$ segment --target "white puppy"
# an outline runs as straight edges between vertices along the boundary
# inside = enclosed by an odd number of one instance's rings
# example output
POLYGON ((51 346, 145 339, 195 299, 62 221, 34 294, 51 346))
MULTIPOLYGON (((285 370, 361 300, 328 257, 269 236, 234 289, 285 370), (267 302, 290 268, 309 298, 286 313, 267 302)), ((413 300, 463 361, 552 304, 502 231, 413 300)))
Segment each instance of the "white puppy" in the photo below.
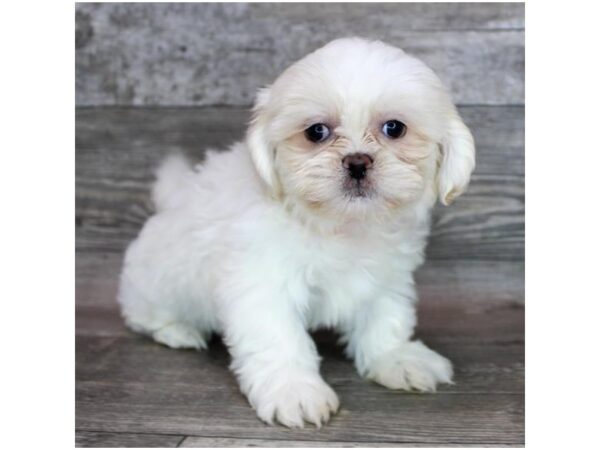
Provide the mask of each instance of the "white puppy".
POLYGON ((234 145, 228 152, 209 152, 203 164, 192 168, 182 158, 172 157, 161 167, 153 193, 156 210, 126 253, 119 295, 124 317, 129 327, 173 348, 204 348, 211 333, 222 333, 242 390, 262 421, 300 428, 306 421, 321 426, 338 407, 338 397, 319 374, 319 356, 308 331, 322 327, 337 329, 360 375, 393 389, 435 390, 437 383, 451 383, 452 369, 450 362, 418 341, 410 340, 416 323, 413 272, 422 262, 430 224, 430 212, 437 198, 445 205, 465 190, 475 163, 474 141, 437 76, 419 60, 381 42, 353 38, 335 40, 289 67, 270 87, 260 91, 245 142, 234 145))

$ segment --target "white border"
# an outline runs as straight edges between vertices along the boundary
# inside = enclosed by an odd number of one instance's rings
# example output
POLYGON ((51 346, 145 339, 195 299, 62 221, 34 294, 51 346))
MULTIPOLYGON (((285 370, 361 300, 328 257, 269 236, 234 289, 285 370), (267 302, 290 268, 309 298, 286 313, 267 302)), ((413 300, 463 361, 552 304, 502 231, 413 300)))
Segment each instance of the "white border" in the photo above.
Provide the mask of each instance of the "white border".
MULTIPOLYGON (((600 127, 598 88, 600 80, 597 13, 590 8, 593 2, 564 2, 532 1, 527 4, 526 50, 527 54, 526 174, 527 254, 526 284, 527 316, 527 448, 591 448, 597 444, 599 358, 599 249, 600 148, 594 132, 600 127)), ((2 208, 2 275, 3 324, 1 331, 4 352, 2 374, 3 445, 7 447, 34 446, 68 448, 73 446, 74 406, 74 135, 74 4, 70 2, 11 2, 3 7, 1 37, 3 66, 1 70, 3 93, 1 202, 2 208)))

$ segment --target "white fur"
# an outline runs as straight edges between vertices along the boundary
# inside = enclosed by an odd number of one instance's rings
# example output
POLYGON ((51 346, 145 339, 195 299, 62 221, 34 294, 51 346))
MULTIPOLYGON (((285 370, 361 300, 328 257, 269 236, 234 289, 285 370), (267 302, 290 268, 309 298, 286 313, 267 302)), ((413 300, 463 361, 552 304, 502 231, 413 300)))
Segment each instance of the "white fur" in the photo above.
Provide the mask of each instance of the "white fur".
POLYGON ((319 375, 319 356, 307 330, 323 327, 336 328, 360 374, 393 389, 435 390, 436 384, 452 382, 451 363, 419 342, 410 340, 416 323, 413 271, 422 263, 432 207, 438 197, 445 204, 465 190, 474 166, 474 142, 437 77, 425 65, 395 47, 355 38, 335 40, 287 69, 270 88, 261 90, 246 141, 235 145, 227 152, 209 152, 203 164, 193 168, 180 157, 170 157, 159 170, 153 196, 157 209, 126 253, 119 294, 124 320, 133 329, 171 347, 204 348, 211 332, 222 334, 232 356, 231 366, 245 395, 262 420, 299 428, 307 421, 320 426, 338 409, 338 397, 319 375), (375 161, 369 173, 366 197, 348 195, 347 174, 340 161, 344 156, 354 152, 368 153, 375 161), (317 121, 332 124, 333 138, 321 146, 306 141, 303 130, 317 121), (407 135, 392 141, 380 134, 381 123, 394 118, 407 124, 407 135))

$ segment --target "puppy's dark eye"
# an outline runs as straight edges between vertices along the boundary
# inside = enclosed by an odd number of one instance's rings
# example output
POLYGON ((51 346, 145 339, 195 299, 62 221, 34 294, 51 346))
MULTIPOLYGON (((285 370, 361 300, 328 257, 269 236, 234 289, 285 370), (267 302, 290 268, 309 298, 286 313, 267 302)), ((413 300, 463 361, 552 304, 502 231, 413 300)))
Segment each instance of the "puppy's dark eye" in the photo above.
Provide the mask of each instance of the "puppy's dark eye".
POLYGON ((396 139, 405 135, 406 131, 406 125, 398 120, 391 120, 384 123, 382 127, 382 132, 387 136, 392 139, 396 139))
POLYGON ((317 143, 321 142, 325 140, 330 136, 331 132, 327 125, 320 123, 309 126, 304 132, 305 136, 309 141, 317 143))

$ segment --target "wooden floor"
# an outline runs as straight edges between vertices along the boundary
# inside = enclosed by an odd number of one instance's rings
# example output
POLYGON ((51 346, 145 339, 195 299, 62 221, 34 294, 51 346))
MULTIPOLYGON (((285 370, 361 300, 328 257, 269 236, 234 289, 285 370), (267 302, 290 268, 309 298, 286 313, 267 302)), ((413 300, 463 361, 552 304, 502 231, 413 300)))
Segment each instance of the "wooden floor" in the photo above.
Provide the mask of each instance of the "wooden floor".
POLYGON ((197 154, 202 146, 222 144, 241 136, 246 112, 232 111, 84 109, 77 112, 76 385, 76 442, 77 446, 182 447, 225 446, 522 446, 524 442, 524 399, 523 154, 522 107, 473 107, 460 110, 475 133, 481 156, 470 192, 449 209, 436 211, 428 261, 416 276, 420 295, 418 335, 433 348, 451 359, 455 367, 455 385, 441 387, 437 394, 397 393, 361 379, 335 342, 335 335, 325 332, 314 335, 322 357, 322 375, 339 395, 342 410, 322 429, 291 430, 264 425, 255 416, 227 368, 229 357, 221 342, 216 338, 205 352, 171 350, 128 331, 120 319, 115 297, 123 249, 150 212, 147 192, 153 165, 173 147, 197 154))

